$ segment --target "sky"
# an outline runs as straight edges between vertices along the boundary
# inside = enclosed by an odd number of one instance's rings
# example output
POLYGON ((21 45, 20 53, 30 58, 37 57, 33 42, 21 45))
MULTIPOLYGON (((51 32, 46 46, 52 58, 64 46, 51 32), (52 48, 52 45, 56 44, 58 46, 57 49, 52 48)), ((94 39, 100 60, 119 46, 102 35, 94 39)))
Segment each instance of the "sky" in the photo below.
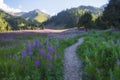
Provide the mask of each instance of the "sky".
POLYGON ((30 11, 36 9, 40 9, 40 10, 49 14, 52 15, 56 14, 61 11, 67 9, 74 7, 77 7, 81 5, 86 5, 86 6, 90 5, 95 7, 99 7, 109 2, 107 1, 109 0, 0 0, 0 8, 3 8, 7 10, 5 11, 13 12, 11 11, 16 12, 21 12, 21 11, 25 12, 30 11))

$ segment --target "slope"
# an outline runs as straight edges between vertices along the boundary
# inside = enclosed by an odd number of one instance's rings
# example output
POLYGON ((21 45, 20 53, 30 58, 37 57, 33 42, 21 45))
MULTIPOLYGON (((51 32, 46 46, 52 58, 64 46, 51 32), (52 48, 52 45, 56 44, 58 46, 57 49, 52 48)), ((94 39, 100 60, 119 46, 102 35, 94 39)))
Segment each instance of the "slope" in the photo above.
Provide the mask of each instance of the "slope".
POLYGON ((56 26, 61 25, 65 27, 66 28, 75 27, 76 26, 81 15, 82 15, 86 12, 90 12, 92 14, 93 18, 94 21, 98 16, 100 16, 102 14, 103 10, 102 9, 90 6, 78 6, 80 7, 68 9, 60 12, 56 15, 52 17, 47 21, 44 23, 47 25, 52 24, 56 26))
POLYGON ((47 20, 50 16, 47 14, 43 12, 38 9, 36 9, 34 10, 29 12, 22 15, 22 17, 27 19, 28 21, 28 19, 33 20, 35 20, 41 23, 47 20))

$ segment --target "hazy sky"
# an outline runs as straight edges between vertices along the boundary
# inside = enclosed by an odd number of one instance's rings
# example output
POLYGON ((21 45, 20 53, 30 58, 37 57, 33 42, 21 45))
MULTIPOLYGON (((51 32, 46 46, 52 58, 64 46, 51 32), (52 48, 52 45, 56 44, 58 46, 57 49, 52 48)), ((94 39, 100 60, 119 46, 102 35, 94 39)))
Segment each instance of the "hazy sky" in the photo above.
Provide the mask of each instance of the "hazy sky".
POLYGON ((108 0, 0 0, 0 4, 3 4, 7 6, 7 8, 9 7, 13 9, 17 9, 19 13, 20 9, 22 11, 30 11, 34 9, 39 9, 45 12, 47 12, 47 13, 52 15, 61 11, 62 10, 67 9, 65 8, 77 7, 81 5, 91 5, 97 7, 99 7, 103 5, 104 4, 108 3, 108 0))

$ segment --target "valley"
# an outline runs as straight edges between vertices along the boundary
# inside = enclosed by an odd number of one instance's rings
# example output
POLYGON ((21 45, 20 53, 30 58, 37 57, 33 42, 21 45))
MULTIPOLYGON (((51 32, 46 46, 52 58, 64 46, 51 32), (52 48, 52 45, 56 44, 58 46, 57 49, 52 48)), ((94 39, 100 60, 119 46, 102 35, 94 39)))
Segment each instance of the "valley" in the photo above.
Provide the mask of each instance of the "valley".
POLYGON ((0 80, 119 80, 120 78, 120 16, 120 0, 111 0, 104 2, 106 0, 89 1, 85 1, 80 0, 80 1, 75 0, 66 2, 67 1, 57 1, 53 0, 52 5, 50 1, 38 1, 16 0, 14 3, 13 0, 9 1, 5 0, 0 0, 0 80), (98 7, 93 7, 96 5, 98 7))

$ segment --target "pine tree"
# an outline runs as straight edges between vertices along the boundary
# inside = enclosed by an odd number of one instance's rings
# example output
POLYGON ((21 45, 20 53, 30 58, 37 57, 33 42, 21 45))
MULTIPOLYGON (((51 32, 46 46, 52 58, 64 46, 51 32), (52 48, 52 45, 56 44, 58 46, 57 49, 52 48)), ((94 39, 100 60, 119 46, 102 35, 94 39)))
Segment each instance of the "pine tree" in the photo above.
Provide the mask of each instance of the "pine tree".
POLYGON ((81 16, 78 23, 78 27, 84 27, 87 32, 89 28, 90 30, 93 26, 92 15, 88 12, 85 13, 85 14, 81 16))
POLYGON ((109 27, 115 28, 119 28, 120 30, 120 0, 110 0, 108 5, 103 13, 103 20, 107 23, 109 27))
POLYGON ((103 21, 101 16, 99 16, 95 21, 95 29, 98 29, 103 30, 108 28, 105 22, 103 21))

